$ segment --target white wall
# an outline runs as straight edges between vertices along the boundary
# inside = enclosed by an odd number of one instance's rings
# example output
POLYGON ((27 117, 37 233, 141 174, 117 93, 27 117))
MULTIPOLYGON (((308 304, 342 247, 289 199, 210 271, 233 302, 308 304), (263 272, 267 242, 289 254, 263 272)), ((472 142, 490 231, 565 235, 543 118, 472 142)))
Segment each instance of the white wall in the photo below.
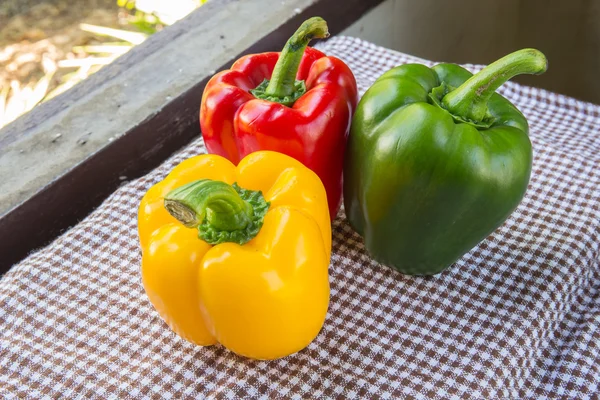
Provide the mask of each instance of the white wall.
POLYGON ((600 72, 600 0, 391 0, 387 0, 347 29, 342 34, 360 37, 389 48, 433 60, 455 62, 488 63, 514 50, 525 47, 536 47, 548 56, 550 69, 547 73, 538 77, 523 77, 517 80, 523 83, 538 86, 600 104, 600 81, 597 77, 600 72))

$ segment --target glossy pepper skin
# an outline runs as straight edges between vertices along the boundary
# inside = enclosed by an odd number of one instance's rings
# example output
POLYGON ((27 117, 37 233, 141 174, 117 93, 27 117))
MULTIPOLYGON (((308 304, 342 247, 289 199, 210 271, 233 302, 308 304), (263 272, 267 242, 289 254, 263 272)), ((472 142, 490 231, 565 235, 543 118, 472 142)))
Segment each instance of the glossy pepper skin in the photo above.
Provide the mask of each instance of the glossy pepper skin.
POLYGON ((237 167, 223 157, 215 155, 201 155, 182 161, 165 179, 148 190, 139 207, 138 224, 142 255, 141 273, 144 288, 152 304, 171 329, 188 341, 203 346, 219 343, 237 354, 256 359, 272 359, 286 356, 304 348, 315 338, 324 323, 329 301, 328 269, 331 247, 331 230, 325 190, 317 176, 298 161, 277 152, 260 151, 242 159, 237 167), (269 205, 257 235, 243 244, 228 242, 212 245, 199 238, 200 227, 187 227, 181 222, 189 223, 170 208, 173 202, 181 201, 176 194, 206 183, 200 207, 190 206, 199 197, 192 194, 187 205, 197 210, 200 220, 223 224, 238 223, 231 211, 247 205, 231 194, 234 182, 264 199, 269 205))
POLYGON ((522 200, 530 179, 532 156, 527 121, 518 109, 495 91, 506 80, 519 73, 542 73, 548 65, 545 56, 536 50, 526 49, 511 54, 487 67, 475 76, 459 66, 452 64, 440 64, 431 68, 418 64, 409 64, 396 67, 383 74, 365 94, 358 105, 353 121, 346 157, 344 192, 345 211, 350 224, 364 239, 366 248, 375 259, 406 274, 428 275, 440 273, 501 225, 522 200))
POLYGON ((315 17, 305 22, 287 44, 283 51, 249 55, 237 60, 231 68, 215 75, 208 83, 203 94, 200 110, 200 123, 202 133, 208 152, 224 156, 235 164, 246 155, 259 150, 271 150, 286 154, 298 160, 317 174, 326 188, 331 218, 335 218, 341 204, 343 163, 345 147, 352 117, 357 101, 357 90, 355 78, 349 68, 343 61, 306 46, 311 37, 327 37, 327 26, 322 19, 315 17), (305 92, 301 87, 303 81, 305 86, 305 92))

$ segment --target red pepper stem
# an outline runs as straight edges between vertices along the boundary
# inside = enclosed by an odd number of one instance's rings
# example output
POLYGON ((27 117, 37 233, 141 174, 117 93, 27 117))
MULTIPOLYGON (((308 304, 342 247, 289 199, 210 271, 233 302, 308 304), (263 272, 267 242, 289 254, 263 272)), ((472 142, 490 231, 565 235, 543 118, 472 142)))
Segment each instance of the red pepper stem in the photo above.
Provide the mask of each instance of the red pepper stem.
POLYGON ((329 36, 328 28, 325 20, 319 17, 312 17, 304 22, 287 42, 279 57, 268 85, 265 90, 265 94, 272 97, 283 98, 292 96, 296 88, 296 75, 305 50, 310 40, 314 38, 325 38, 329 36))
POLYGON ((492 63, 470 78, 456 89, 445 95, 442 100, 442 106, 453 114, 474 122, 481 122, 486 116, 488 112, 487 103, 494 92, 503 84, 514 76, 522 74, 541 74, 547 70, 547 59, 541 52, 535 49, 523 49, 512 53, 492 63))

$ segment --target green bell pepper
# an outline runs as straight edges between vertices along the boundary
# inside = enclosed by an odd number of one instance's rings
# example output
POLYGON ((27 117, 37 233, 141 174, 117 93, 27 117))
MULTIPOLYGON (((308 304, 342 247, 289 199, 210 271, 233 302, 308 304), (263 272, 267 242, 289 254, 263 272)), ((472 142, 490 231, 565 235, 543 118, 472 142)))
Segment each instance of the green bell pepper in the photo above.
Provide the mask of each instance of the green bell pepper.
POLYGON ((534 49, 524 49, 503 57, 474 75, 456 64, 440 64, 431 68, 418 64, 409 64, 396 67, 383 74, 363 96, 354 116, 346 154, 344 176, 344 197, 345 211, 350 224, 364 239, 366 247, 374 259, 403 273, 414 275, 432 275, 440 272, 452 264, 502 224, 519 204, 528 186, 532 162, 532 149, 528 134, 528 123, 519 110, 505 98, 494 91, 508 80, 517 74, 542 74, 547 68, 547 60, 542 53, 534 49))

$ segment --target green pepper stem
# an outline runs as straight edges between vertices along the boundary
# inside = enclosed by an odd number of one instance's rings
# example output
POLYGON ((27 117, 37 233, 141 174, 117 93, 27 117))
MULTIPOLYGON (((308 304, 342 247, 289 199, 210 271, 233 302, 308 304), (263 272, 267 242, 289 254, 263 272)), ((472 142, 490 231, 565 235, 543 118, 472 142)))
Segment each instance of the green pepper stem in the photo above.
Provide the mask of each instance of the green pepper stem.
POLYGON ((296 75, 305 50, 310 40, 314 38, 325 38, 329 36, 328 28, 325 20, 319 17, 312 17, 303 23, 287 42, 280 55, 275 67, 271 78, 265 90, 267 96, 283 98, 292 96, 296 88, 296 75))
POLYGON ((523 49, 507 55, 484 68, 461 85, 444 96, 442 100, 442 106, 453 114, 475 122, 481 122, 487 114, 488 110, 487 105, 490 98, 500 86, 513 77, 522 74, 541 74, 547 70, 547 60, 543 53, 535 49, 523 49))
POLYGON ((239 188, 236 184, 230 185, 224 182, 205 179, 192 182, 169 192, 164 198, 164 206, 169 213, 187 227, 198 229, 200 238, 211 244, 216 244, 226 242, 232 242, 243 244, 252 239, 259 231, 269 205, 263 198, 262 193, 239 188))

